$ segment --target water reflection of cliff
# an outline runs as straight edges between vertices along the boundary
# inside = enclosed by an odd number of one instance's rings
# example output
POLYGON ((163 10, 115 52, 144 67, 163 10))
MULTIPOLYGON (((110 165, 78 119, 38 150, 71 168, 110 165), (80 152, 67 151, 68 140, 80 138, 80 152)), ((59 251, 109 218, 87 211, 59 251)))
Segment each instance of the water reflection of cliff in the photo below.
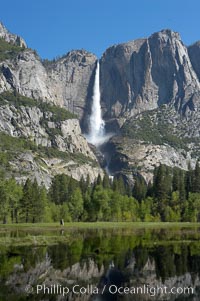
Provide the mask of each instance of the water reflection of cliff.
POLYGON ((71 301, 102 300, 106 301, 111 300, 126 300, 147 301, 154 300, 158 301, 163 300, 176 301, 195 301, 199 300, 200 294, 200 281, 199 277, 200 269, 200 252, 199 233, 190 231, 190 232, 169 233, 161 231, 147 231, 136 233, 137 234, 124 232, 116 233, 102 232, 96 232, 80 235, 69 244, 61 244, 49 247, 34 247, 36 248, 20 247, 1 249, 0 257, 1 287, 0 299, 6 296, 8 301, 29 300, 46 300, 57 301, 66 300, 71 301), (27 285, 33 286, 35 288, 37 284, 45 284, 48 288, 56 284, 72 288, 76 284, 85 287, 89 285, 93 287, 98 287, 100 291, 105 284, 108 287, 113 284, 117 286, 136 287, 146 284, 152 287, 156 287, 165 285, 169 288, 176 287, 195 287, 194 295, 157 295, 153 297, 148 294, 119 296, 116 294, 112 295, 106 290, 103 296, 91 296, 91 292, 81 295, 70 293, 67 295, 68 299, 53 295, 42 295, 28 294, 28 300, 24 292, 27 285))

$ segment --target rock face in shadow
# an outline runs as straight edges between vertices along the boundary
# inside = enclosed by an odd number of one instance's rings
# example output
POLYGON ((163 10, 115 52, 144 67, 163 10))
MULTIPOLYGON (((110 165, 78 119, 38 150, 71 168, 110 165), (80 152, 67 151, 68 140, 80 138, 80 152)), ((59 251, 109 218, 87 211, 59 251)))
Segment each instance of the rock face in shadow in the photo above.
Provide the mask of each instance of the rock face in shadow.
POLYGON ((188 52, 193 68, 195 71, 197 75, 199 80, 200 80, 200 41, 197 42, 192 45, 188 47, 188 52))
MULTIPOLYGON (((164 30, 154 34, 148 38, 137 40, 114 46, 106 50, 101 60, 101 77, 102 101, 105 107, 105 115, 107 118, 114 117, 123 117, 132 116, 143 111, 155 109, 163 104, 167 104, 172 103, 180 113, 184 113, 188 109, 195 109, 200 95, 200 83, 196 71, 199 67, 196 62, 191 63, 187 48, 184 46, 178 33, 168 30, 164 30)), ((195 60, 193 55, 193 62, 195 60)))

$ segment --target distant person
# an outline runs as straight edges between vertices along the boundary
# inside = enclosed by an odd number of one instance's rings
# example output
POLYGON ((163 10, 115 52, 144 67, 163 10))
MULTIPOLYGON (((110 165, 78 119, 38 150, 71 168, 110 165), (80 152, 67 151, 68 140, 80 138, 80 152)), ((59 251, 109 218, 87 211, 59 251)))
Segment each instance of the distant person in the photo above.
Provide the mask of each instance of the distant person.
POLYGON ((64 226, 64 220, 62 218, 60 221, 60 225, 63 226, 64 226))

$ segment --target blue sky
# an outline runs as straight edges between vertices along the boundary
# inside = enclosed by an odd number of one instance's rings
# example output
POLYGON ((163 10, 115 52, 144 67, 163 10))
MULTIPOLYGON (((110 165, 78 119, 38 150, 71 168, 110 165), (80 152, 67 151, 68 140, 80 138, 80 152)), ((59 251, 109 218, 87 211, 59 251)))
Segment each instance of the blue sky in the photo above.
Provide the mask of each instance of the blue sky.
POLYGON ((0 19, 8 29, 12 32, 22 36, 26 41, 29 47, 36 49, 39 54, 42 58, 52 58, 64 54, 73 49, 85 49, 94 53, 99 57, 111 45, 147 36, 164 28, 169 28, 180 33, 184 43, 188 45, 200 39, 200 0, 102 0, 32 0, 10 0, 1 2, 0 9, 0 19))

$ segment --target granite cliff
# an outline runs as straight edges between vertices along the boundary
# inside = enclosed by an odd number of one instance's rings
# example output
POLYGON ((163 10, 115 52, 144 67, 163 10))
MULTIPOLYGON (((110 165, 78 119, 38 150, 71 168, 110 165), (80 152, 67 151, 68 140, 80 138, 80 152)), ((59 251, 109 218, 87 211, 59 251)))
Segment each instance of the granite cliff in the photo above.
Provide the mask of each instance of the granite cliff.
POLYGON ((200 86, 199 79, 195 70, 199 70, 198 60, 194 54, 193 46, 188 53, 187 47, 183 43, 178 33, 168 30, 164 30, 154 34, 147 39, 141 39, 114 46, 106 50, 101 60, 102 92, 102 101, 105 105, 106 115, 110 117, 132 116, 143 111, 155 109, 164 104, 173 104, 178 112, 185 113, 188 109, 193 110, 198 104, 198 100, 200 93, 200 86), (189 54, 191 55, 193 64, 191 62, 189 54))
POLYGON ((95 156, 81 132, 80 124, 78 119, 84 114, 85 103, 90 95, 91 80, 95 66, 96 58, 95 56, 83 50, 77 51, 72 51, 58 60, 49 61, 40 59, 36 52, 31 49, 27 48, 26 43, 19 37, 10 33, 1 23, 0 25, 0 121, 0 129, 1 141, 0 152, 1 172, 8 176, 14 176, 19 182, 25 181, 27 177, 36 178, 39 183, 44 183, 47 188, 50 184, 52 176, 61 173, 67 174, 78 180, 82 177, 89 175, 91 181, 94 181, 98 174, 103 174, 102 170, 99 166, 95 156))
POLYGON ((23 48, 27 48, 26 42, 19 36, 11 33, 7 30, 5 26, 0 22, 0 38, 5 40, 5 41, 14 45, 19 46, 23 48))
POLYGON ((1 166, 0 170, 7 176, 14 176, 20 182, 25 181, 27 177, 34 179, 35 177, 40 185, 42 182, 47 188, 50 185, 52 176, 61 173, 69 175, 78 180, 89 175, 91 182, 95 180, 99 173, 104 174, 99 166, 96 158, 94 154, 91 150, 85 138, 81 133, 79 122, 76 116, 62 108, 38 102, 22 96, 5 93, 0 96, 0 160, 1 166))
MULTIPOLYGON (((198 42, 189 47, 184 46, 179 34, 170 30, 164 30, 153 34, 149 37, 113 46, 107 49, 100 60, 100 67, 101 103, 107 131, 112 131, 115 135, 107 144, 100 147, 105 159, 112 174, 121 173, 127 176, 132 181, 135 174, 141 173, 147 181, 151 179, 153 168, 161 163, 186 169, 188 164, 194 165, 200 153, 199 140, 200 101, 200 63, 199 59, 200 47, 198 42)), ((46 129, 38 127, 33 130, 23 128, 19 120, 29 120, 31 124, 35 124, 41 113, 33 110, 41 110, 36 106, 27 113, 27 108, 20 107, 20 112, 13 113, 16 108, 16 103, 10 107, 4 98, 6 92, 27 97, 39 103, 46 103, 67 109, 70 112, 77 115, 76 120, 69 124, 69 120, 67 127, 72 132, 79 127, 74 144, 74 153, 82 146, 81 153, 89 156, 91 160, 96 160, 94 155, 80 131, 79 122, 83 131, 87 131, 88 120, 91 110, 92 93, 97 56, 83 50, 73 50, 62 57, 51 61, 40 59, 36 52, 28 48, 22 38, 12 34, 1 24, 0 29, 0 92, 5 102, 1 115, 1 132, 11 136, 26 138, 34 137, 36 144, 45 147, 51 147, 46 129)), ((64 140, 74 136, 66 132, 61 138, 58 134, 54 140, 54 146, 60 151, 71 151, 64 140)), ((58 126, 51 123, 50 127, 62 129, 63 123, 58 126)), ((51 121, 47 119, 46 125, 51 121)), ((98 173, 102 171, 98 167, 98 173)))
POLYGON ((170 30, 162 30, 161 32, 155 33, 148 38, 141 39, 118 45, 114 45, 106 50, 101 59, 101 79, 102 105, 108 129, 112 130, 117 129, 118 135, 110 140, 103 150, 106 154, 109 163, 108 167, 111 173, 123 173, 130 179, 139 172, 147 181, 151 180, 154 167, 162 163, 172 167, 176 166, 186 170, 189 163, 193 166, 200 153, 199 144, 199 126, 200 114, 199 110, 200 88, 200 80, 199 42, 187 48, 183 43, 179 34, 170 30))

